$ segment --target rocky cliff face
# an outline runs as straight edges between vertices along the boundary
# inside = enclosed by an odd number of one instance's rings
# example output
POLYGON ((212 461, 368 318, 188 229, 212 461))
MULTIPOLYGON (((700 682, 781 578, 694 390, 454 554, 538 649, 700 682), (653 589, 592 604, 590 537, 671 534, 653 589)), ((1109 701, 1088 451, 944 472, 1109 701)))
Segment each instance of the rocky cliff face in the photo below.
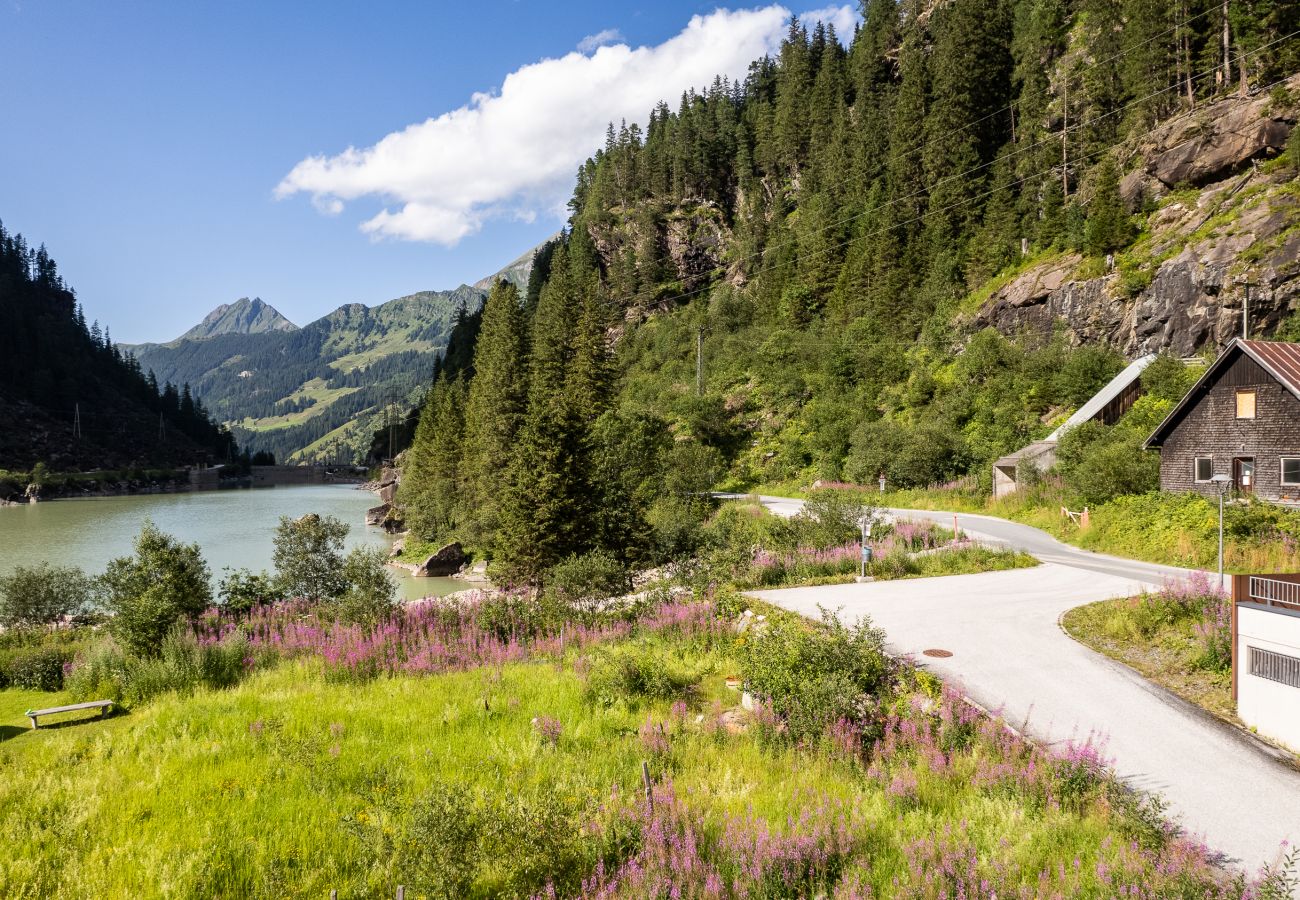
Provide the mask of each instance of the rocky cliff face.
POLYGON ((1247 305, 1250 334, 1269 337, 1300 305, 1300 176, 1290 168, 1267 162, 1284 147, 1297 118, 1296 92, 1300 90, 1300 75, 1288 82, 1288 90, 1247 98, 1229 98, 1168 122, 1130 151, 1130 170, 1120 189, 1130 207, 1151 210, 1135 245, 1099 266, 1067 253, 1034 263, 994 291, 969 323, 977 327, 992 326, 1005 333, 1047 332, 1060 322, 1075 343, 1106 342, 1130 356, 1165 351, 1188 356, 1208 346, 1215 349, 1242 331, 1247 305))

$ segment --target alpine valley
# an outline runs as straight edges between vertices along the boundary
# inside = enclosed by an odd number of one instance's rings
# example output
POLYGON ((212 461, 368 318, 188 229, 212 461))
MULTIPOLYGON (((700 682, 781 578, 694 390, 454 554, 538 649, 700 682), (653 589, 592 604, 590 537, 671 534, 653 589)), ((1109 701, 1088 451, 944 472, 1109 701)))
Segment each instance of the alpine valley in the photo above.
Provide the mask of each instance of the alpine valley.
POLYGON ((360 462, 369 451, 374 433, 405 417, 426 388, 459 313, 472 314, 480 308, 490 286, 501 279, 526 288, 536 247, 492 275, 452 290, 421 291, 373 306, 352 302, 300 328, 259 297, 220 305, 179 338, 163 344, 117 345, 135 356, 144 372, 152 371, 159 382, 188 386, 217 420, 227 424, 241 446, 273 453, 280 462, 360 462))

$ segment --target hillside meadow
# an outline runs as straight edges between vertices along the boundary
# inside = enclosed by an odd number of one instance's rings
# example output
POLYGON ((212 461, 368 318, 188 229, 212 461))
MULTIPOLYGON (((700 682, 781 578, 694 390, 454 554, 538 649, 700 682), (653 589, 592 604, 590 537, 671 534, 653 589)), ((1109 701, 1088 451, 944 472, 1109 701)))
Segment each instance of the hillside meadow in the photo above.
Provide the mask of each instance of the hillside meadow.
POLYGON ((1104 750, 1088 743, 1045 752, 975 711, 927 674, 885 656, 880 633, 751 607, 734 593, 688 599, 679 593, 614 612, 558 618, 520 597, 409 606, 387 625, 367 631, 340 625, 300 606, 256 611, 243 620, 217 614, 196 625, 194 640, 244 652, 246 672, 234 687, 173 690, 126 703, 126 711, 109 719, 25 731, 21 712, 65 697, 15 689, 0 691, 0 890, 4 897, 323 897, 391 897, 404 884, 407 897, 517 896, 612 897, 1264 896, 1286 887, 1276 877, 1254 886, 1215 867, 1209 851, 1177 835, 1161 818, 1158 804, 1119 785, 1103 766, 1104 750), (737 684, 758 699, 746 705, 737 684))

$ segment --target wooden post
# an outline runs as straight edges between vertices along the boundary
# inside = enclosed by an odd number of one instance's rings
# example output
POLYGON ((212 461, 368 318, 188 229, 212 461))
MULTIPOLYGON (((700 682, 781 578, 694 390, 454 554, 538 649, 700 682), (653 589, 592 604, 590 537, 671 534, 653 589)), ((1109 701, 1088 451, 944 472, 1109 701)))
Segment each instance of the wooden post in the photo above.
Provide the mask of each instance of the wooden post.
POLYGON ((654 803, 652 793, 652 783, 647 761, 643 760, 641 766, 644 789, 645 796, 652 812, 654 808, 654 803))
POLYGON ((400 885, 397 888, 396 900, 405 900, 404 886, 400 885))
POLYGON ((337 889, 331 889, 330 894, 330 900, 338 900, 338 894, 337 889))

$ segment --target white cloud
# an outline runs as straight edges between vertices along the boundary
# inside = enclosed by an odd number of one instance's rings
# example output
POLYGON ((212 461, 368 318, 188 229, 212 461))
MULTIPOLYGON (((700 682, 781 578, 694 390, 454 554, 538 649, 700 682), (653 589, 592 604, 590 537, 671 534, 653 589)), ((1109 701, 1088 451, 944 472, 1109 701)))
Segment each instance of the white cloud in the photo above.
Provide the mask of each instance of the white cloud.
MULTIPOLYGON (((685 89, 707 86, 717 74, 743 79, 751 61, 777 49, 791 14, 785 7, 774 5, 752 10, 721 10, 693 18, 680 33, 656 46, 632 48, 622 42, 527 65, 509 74, 494 93, 473 95, 469 104, 389 134, 371 147, 309 157, 299 162, 274 190, 278 199, 306 192, 320 212, 337 216, 348 201, 377 196, 387 207, 360 226, 375 239, 389 237, 452 246, 494 217, 524 219, 564 209, 578 166, 602 144, 608 122, 641 121, 661 98, 673 104, 685 89)), ((851 8, 831 7, 800 18, 850 23, 843 37, 851 35, 851 8)), ((591 41, 617 38, 603 31, 591 41)))
POLYGON ((847 45, 852 38, 855 26, 862 20, 856 6, 843 5, 825 7, 800 14, 800 19, 810 26, 817 21, 821 21, 828 25, 833 25, 841 42, 847 45))
POLYGON ((600 47, 610 44, 622 42, 625 38, 617 28, 608 28, 583 38, 577 45, 577 51, 587 53, 600 47))

